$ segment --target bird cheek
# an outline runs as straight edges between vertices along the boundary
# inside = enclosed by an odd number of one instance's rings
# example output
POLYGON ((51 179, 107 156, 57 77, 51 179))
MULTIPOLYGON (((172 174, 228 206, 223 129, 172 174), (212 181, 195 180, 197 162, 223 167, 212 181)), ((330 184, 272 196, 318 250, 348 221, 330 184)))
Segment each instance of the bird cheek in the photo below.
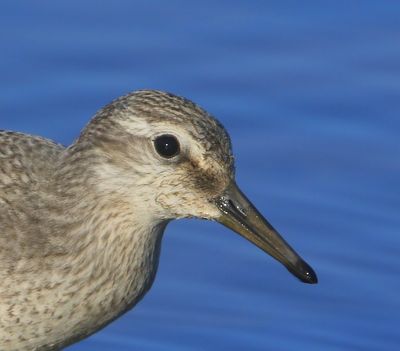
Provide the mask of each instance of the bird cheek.
POLYGON ((202 218, 211 219, 218 215, 216 207, 210 204, 208 200, 200 194, 188 191, 185 194, 175 193, 161 194, 156 197, 156 203, 161 207, 165 217, 168 219, 174 219, 195 217, 202 218))
POLYGON ((164 217, 170 219, 176 219, 180 218, 189 217, 186 210, 187 206, 187 198, 176 193, 172 192, 170 193, 162 193, 156 196, 155 200, 158 206, 160 207, 164 217))

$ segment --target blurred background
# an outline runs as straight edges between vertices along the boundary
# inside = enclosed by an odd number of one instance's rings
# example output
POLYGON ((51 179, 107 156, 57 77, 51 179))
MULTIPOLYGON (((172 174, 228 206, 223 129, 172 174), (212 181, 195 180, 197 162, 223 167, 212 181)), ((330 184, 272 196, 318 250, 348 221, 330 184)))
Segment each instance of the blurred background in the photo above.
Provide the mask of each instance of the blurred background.
POLYGON ((209 1, 124 1, 46 1, 9 1, 0 3, 0 128, 42 135, 66 144, 71 143, 96 110, 120 95, 141 88, 163 89, 190 98, 218 117, 231 134, 236 158, 238 183, 270 221, 319 274, 319 286, 301 284, 281 266, 248 242, 219 225, 196 220, 175 222, 168 227, 164 239, 159 271, 153 288, 136 308, 94 336, 68 349, 72 351, 95 350, 309 350, 398 350, 400 346, 400 231, 400 139, 400 1, 209 1))

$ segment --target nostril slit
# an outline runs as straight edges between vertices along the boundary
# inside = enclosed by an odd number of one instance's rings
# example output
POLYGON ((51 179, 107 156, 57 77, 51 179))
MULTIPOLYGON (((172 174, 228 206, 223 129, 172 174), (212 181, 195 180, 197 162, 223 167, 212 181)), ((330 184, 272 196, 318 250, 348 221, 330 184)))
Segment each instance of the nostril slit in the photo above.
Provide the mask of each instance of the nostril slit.
POLYGON ((230 199, 229 198, 228 202, 230 206, 236 210, 243 216, 247 216, 247 214, 245 210, 243 208, 236 204, 230 199))

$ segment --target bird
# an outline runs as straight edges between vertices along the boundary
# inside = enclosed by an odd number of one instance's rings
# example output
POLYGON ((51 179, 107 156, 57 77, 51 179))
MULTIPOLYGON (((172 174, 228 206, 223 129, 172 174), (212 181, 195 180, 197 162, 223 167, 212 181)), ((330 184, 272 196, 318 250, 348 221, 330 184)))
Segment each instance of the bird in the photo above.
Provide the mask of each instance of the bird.
POLYGON ((163 234, 169 222, 176 219, 195 217, 218 222, 238 233, 280 262, 301 281, 312 284, 317 283, 317 275, 260 213, 236 184, 234 159, 230 137, 221 123, 204 109, 187 99, 170 93, 156 90, 139 90, 117 98, 97 112, 69 147, 45 138, 11 131, 0 131, 0 349, 5 351, 22 350, 60 350, 95 333, 135 306, 151 287, 157 271, 163 234))

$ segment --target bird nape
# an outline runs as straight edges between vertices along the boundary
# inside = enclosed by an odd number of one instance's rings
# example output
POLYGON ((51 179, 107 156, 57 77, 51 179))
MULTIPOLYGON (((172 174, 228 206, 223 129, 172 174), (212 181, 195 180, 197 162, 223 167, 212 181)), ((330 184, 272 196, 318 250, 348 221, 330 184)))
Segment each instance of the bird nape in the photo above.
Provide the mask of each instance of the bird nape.
POLYGON ((142 90, 120 97, 99 111, 72 145, 65 147, 47 139, 15 132, 0 131, 0 312, 0 350, 58 350, 94 333, 134 306, 150 288, 157 270, 162 236, 167 224, 174 219, 196 217, 217 221, 243 236, 280 262, 302 282, 317 283, 316 275, 310 266, 292 249, 243 194, 235 183, 233 158, 230 139, 224 127, 213 117, 197 105, 184 98, 160 91, 142 90))

